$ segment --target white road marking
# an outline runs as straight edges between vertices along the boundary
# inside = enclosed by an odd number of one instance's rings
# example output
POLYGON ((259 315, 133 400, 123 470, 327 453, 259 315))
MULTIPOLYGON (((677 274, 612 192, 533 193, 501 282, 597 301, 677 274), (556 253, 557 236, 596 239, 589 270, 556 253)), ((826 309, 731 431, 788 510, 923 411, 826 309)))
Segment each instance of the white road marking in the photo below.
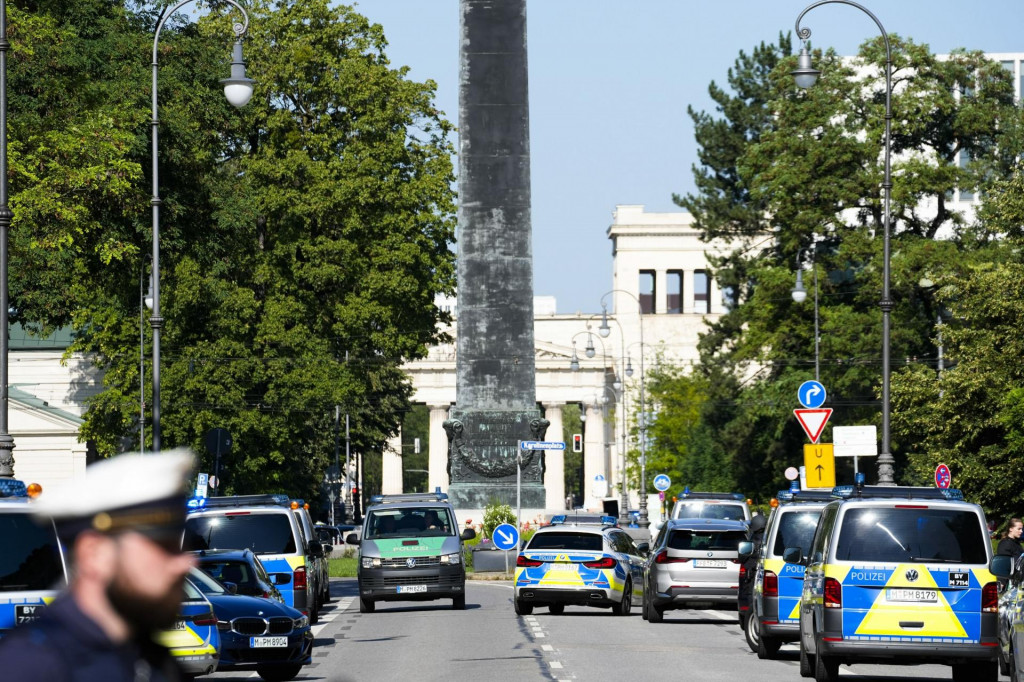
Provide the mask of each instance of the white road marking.
POLYGON ((546 645, 542 645, 542 650, 548 652, 553 651, 554 649, 552 645, 548 645, 544 644, 546 645))
POLYGON ((553 669, 562 669, 563 667, 562 663, 561 663, 557 661, 554 661, 550 662, 549 667, 553 669))

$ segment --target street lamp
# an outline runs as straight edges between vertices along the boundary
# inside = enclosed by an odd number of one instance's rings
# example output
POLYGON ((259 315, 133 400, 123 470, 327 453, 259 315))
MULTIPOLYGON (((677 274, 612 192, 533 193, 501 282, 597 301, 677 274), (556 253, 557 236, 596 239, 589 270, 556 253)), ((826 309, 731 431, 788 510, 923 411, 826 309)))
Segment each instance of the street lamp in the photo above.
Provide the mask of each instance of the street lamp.
MULTIPOLYGON (((649 528, 650 524, 648 513, 646 481, 646 420, 644 359, 642 349, 640 359, 640 393, 639 397, 640 409, 639 431, 640 435, 641 465, 640 500, 638 525, 642 528, 649 528)), ((602 310, 602 321, 598 331, 601 336, 606 337, 610 335, 611 330, 608 324, 607 305, 605 300, 610 294, 617 293, 625 294, 633 299, 637 304, 639 324, 641 350, 644 344, 643 308, 638 297, 626 290, 614 289, 605 293, 601 298, 602 310)))
MULTIPOLYGON (((152 55, 152 118, 151 122, 152 140, 152 300, 150 323, 152 328, 153 398, 152 418, 153 422, 153 452, 158 453, 161 449, 160 407, 160 332, 164 321, 160 314, 159 227, 159 212, 160 204, 158 180, 158 73, 157 52, 160 33, 166 21, 181 7, 197 0, 182 0, 165 13, 158 23, 154 37, 152 55)), ((231 77, 222 80, 226 97, 231 104, 237 107, 244 106, 251 98, 254 82, 246 77, 242 53, 241 39, 247 31, 249 18, 243 7, 234 0, 224 0, 239 10, 245 19, 243 24, 232 24, 236 38, 232 54, 231 77)), ((4 326, 6 307, 5 299, 0 301, 3 311, 0 315, 0 326, 4 326)))
POLYGON ((890 242, 891 216, 890 209, 892 182, 891 177, 891 123, 892 65, 890 43, 887 33, 878 18, 863 6, 850 0, 820 0, 805 8, 796 19, 796 32, 804 44, 798 59, 798 68, 792 72, 799 88, 808 88, 814 84, 820 72, 813 68, 806 44, 812 32, 806 28, 801 28, 800 23, 805 14, 814 8, 824 4, 837 3, 852 6, 864 12, 876 23, 884 40, 886 52, 885 83, 885 107, 883 205, 883 287, 880 305, 882 313, 882 441, 878 464, 878 485, 895 485, 893 474, 894 460, 890 451, 890 316, 894 304, 890 296, 890 242))
MULTIPOLYGON (((815 381, 820 380, 819 341, 819 296, 817 272, 816 266, 814 269, 814 335, 815 357, 815 381)), ((801 303, 806 300, 807 294, 802 281, 802 270, 800 266, 800 253, 798 253, 797 260, 796 283, 791 292, 794 302, 801 303)))

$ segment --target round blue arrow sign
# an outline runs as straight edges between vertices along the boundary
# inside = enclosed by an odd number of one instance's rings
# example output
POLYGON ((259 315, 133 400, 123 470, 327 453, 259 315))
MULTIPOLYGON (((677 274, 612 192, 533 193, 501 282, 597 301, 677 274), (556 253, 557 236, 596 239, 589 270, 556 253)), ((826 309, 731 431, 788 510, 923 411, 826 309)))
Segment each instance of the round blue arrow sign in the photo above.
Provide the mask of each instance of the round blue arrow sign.
POLYGON ((670 477, 664 474, 658 474, 653 480, 654 487, 661 492, 667 491, 671 484, 671 480, 670 477))
POLYGON ((493 530, 492 540, 496 548, 500 550, 509 550, 517 547, 519 542, 519 533, 516 527, 510 524, 505 523, 498 526, 493 530))
POLYGON ((809 380, 802 383, 798 390, 798 400, 805 408, 812 409, 819 408, 825 402, 826 396, 826 392, 824 386, 819 382, 815 380, 809 380))

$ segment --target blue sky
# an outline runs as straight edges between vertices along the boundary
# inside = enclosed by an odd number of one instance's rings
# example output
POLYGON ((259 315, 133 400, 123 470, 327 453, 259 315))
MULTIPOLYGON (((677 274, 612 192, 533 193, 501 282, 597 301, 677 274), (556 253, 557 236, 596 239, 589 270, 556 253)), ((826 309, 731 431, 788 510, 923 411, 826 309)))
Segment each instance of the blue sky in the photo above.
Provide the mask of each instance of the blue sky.
MULTIPOLYGON (((703 111, 713 108, 706 91, 712 79, 722 85, 740 50, 750 52, 759 42, 774 42, 780 31, 793 32, 796 17, 809 3, 772 0, 528 0, 528 28, 532 171, 532 214, 535 294, 556 296, 558 313, 599 312, 601 296, 611 288, 611 243, 605 235, 616 204, 644 204, 647 211, 676 211, 671 195, 694 192, 692 169, 697 152, 687 105, 703 111)), ((990 52, 1024 52, 1024 5, 1018 0, 953 1, 949 0, 864 0, 889 33, 909 37, 941 54, 960 46, 990 52)), ((387 53, 394 66, 410 66, 410 79, 437 81, 437 104, 457 125, 459 0, 360 0, 355 9, 383 27, 389 42, 387 53)), ((872 19, 855 8, 833 3, 813 9, 803 19, 815 45, 852 55, 865 40, 879 34, 872 19)))

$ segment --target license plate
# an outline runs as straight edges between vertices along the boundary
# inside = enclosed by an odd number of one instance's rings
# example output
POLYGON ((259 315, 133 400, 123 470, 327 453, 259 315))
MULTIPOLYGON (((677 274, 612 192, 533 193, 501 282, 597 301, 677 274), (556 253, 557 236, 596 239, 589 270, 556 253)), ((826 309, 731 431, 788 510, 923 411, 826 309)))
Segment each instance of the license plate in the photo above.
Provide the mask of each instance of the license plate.
POLYGON ((911 602, 937 602, 937 591, 928 589, 892 588, 887 588, 886 593, 886 601, 911 602))
POLYGON ((270 637, 250 637, 250 648, 269 648, 288 647, 288 638, 284 636, 274 636, 270 637))
POLYGON ((727 562, 723 560, 694 560, 695 567, 702 568, 726 568, 727 562))
POLYGON ((32 605, 16 605, 15 609, 16 619, 16 624, 19 625, 33 622, 39 618, 44 605, 40 604, 32 605))
POLYGON ((401 594, 418 593, 424 593, 428 590, 426 585, 402 585, 397 587, 397 593, 401 594))
POLYGON ((552 563, 549 570, 555 572, 571 572, 576 573, 578 567, 576 563, 572 562, 572 563, 552 563))
POLYGON ((178 620, 180 621, 176 621, 172 628, 173 630, 178 631, 182 631, 186 629, 186 625, 184 621, 178 620))

